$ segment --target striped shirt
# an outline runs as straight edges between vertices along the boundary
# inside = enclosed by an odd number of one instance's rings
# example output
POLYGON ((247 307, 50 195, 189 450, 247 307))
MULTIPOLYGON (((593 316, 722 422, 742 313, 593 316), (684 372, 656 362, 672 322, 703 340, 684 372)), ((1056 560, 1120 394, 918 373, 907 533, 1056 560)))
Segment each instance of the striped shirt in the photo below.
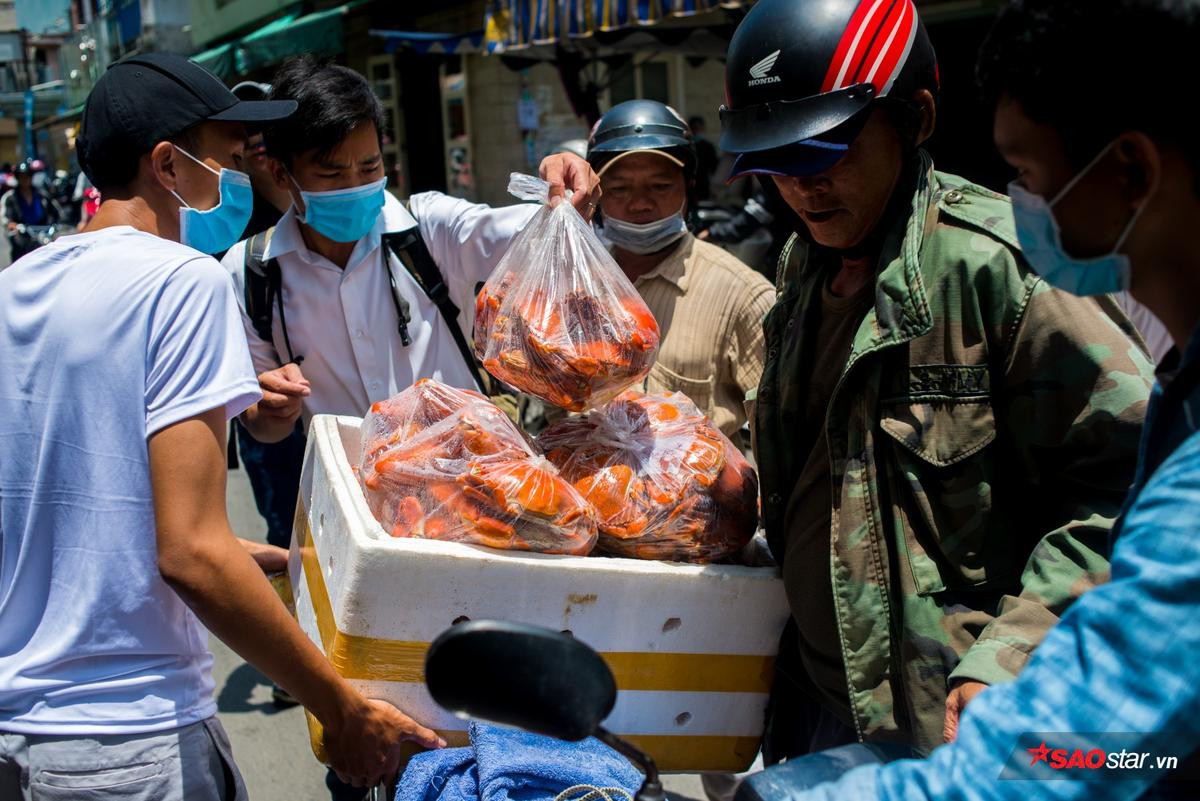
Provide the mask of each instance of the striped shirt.
POLYGON ((662 338, 656 362, 643 386, 649 392, 678 391, 689 397, 731 439, 747 420, 743 404, 747 392, 758 385, 764 361, 762 321, 774 302, 774 289, 768 280, 727 252, 687 233, 674 251, 653 270, 633 282, 659 323, 662 338))

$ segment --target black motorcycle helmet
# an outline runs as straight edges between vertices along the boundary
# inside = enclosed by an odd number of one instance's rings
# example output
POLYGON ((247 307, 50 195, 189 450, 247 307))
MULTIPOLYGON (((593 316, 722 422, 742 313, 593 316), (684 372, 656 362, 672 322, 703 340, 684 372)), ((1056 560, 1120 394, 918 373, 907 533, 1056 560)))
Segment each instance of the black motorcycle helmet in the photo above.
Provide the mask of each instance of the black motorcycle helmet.
POLYGON ((658 101, 638 99, 624 102, 613 107, 598 120, 588 139, 587 161, 598 174, 619 158, 629 153, 651 151, 665 155, 683 168, 686 181, 691 182, 695 177, 696 159, 691 130, 686 121, 670 107, 658 101))
POLYGON ((26 175, 32 176, 34 172, 31 161, 27 159, 18 163, 13 170, 13 176, 26 175))
POLYGON ((726 72, 726 103, 721 109, 721 149, 738 155, 733 177, 752 172, 789 175, 814 175, 829 169, 842 157, 863 126, 874 103, 889 102, 912 105, 909 99, 922 87, 937 95, 939 79, 935 54, 912 0, 759 0, 739 26, 728 48, 726 72))

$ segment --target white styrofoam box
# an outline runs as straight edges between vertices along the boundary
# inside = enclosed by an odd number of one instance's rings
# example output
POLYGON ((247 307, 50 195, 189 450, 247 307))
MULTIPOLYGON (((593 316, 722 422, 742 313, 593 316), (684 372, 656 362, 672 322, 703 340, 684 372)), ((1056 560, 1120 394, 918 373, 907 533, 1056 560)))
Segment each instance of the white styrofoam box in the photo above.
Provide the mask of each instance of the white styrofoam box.
MULTIPOLYGON (((432 639, 463 618, 512 620, 568 631, 600 652, 613 670, 620 693, 606 727, 645 748, 664 770, 745 770, 757 752, 779 636, 789 613, 782 585, 774 569, 507 552, 457 543, 389 537, 371 514, 350 463, 359 453, 359 418, 318 415, 311 420, 289 566, 298 620, 343 676, 369 696, 386 700, 456 744, 465 740, 465 723, 435 705, 423 683, 424 655, 432 639)), ((487 666, 480 666, 480 681, 488 682, 487 666)))

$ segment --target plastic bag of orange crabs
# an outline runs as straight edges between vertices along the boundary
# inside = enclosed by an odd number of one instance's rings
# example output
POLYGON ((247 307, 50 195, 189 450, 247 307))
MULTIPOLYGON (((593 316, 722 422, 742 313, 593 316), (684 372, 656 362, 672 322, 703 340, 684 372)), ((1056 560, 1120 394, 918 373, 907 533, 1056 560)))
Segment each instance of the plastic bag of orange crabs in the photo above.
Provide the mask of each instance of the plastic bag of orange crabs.
MULTIPOLYGON (((474 330, 475 351, 487 371, 503 382, 557 406, 577 412, 605 403, 649 373, 659 345, 659 328, 651 312, 594 233, 569 202, 544 207, 517 236, 477 296, 474 330)), ((512 174, 508 190, 521 199, 547 201, 548 183, 529 176, 512 174)))
POLYGON ((477 392, 456 389, 426 378, 390 399, 375 403, 361 425, 358 473, 370 509, 390 536, 454 541, 501 549, 577 555, 589 554, 598 539, 595 513, 576 489, 558 475, 558 469, 537 454, 505 413, 477 392))
POLYGON ((611 555, 647 559, 695 562, 719 561, 741 550, 756 530, 758 481, 754 470, 734 445, 707 419, 687 397, 679 393, 647 394, 629 390, 607 405, 551 425, 538 436, 537 445, 596 510, 600 529, 599 551, 611 555))

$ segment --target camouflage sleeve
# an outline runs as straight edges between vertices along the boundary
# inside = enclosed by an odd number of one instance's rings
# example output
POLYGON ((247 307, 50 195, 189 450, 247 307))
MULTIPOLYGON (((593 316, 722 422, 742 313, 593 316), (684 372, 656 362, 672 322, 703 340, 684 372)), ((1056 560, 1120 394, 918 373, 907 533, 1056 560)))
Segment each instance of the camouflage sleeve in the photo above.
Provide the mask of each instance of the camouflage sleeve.
POLYGON ((951 679, 969 679, 991 684, 1010 680, 1022 669, 1030 654, 1070 603, 1086 591, 1108 579, 1109 534, 1132 482, 1153 368, 1122 311, 1111 297, 1078 298, 1036 281, 1029 295, 1025 312, 1012 332, 1001 393, 996 399, 1001 435, 1008 438, 1030 510, 1027 531, 1013 532, 1017 539, 1031 543, 1031 554, 1022 573, 1020 594, 1003 596, 997 612, 951 675, 951 679))

